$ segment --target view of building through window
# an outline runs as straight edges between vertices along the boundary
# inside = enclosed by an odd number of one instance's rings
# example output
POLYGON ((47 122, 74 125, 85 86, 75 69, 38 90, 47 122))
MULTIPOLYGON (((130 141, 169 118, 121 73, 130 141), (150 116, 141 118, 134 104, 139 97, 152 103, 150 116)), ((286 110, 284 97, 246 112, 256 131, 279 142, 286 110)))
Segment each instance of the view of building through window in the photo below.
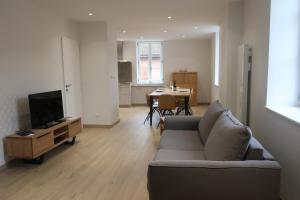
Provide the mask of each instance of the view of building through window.
POLYGON ((162 53, 161 42, 138 42, 138 46, 137 44, 138 50, 138 79, 138 83, 160 83, 163 81, 162 74, 162 53))

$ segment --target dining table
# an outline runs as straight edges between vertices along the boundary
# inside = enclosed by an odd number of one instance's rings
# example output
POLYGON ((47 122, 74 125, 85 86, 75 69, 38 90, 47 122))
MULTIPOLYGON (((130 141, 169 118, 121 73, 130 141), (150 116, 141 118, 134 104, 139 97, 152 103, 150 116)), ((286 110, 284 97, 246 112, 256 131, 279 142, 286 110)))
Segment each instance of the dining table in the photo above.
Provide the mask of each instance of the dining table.
POLYGON ((191 91, 190 89, 182 88, 175 88, 177 89, 169 88, 159 88, 149 94, 150 98, 150 102, 149 106, 150 112, 150 126, 152 126, 153 112, 153 105, 154 99, 160 99, 158 98, 162 95, 169 95, 173 96, 177 98, 183 98, 184 100, 185 115, 190 115, 189 108, 189 99, 191 91))

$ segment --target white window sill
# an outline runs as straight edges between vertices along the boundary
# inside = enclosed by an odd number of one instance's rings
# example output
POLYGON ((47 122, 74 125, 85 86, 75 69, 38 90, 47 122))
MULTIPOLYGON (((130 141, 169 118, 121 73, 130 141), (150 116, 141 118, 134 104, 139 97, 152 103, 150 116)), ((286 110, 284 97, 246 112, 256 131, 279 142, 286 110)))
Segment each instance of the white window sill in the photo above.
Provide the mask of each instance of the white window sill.
POLYGON ((299 125, 300 125, 300 107, 295 106, 285 107, 270 106, 266 106, 266 109, 281 116, 282 117, 299 125))

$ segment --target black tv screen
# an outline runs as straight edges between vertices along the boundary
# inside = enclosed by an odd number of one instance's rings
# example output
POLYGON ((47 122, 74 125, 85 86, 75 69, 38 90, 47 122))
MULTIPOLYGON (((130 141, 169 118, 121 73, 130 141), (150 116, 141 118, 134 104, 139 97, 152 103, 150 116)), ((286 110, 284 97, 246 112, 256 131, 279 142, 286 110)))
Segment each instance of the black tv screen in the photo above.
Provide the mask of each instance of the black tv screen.
POLYGON ((62 94, 62 93, 59 89, 59 91, 54 91, 42 93, 34 94, 32 94, 28 96, 29 100, 30 111, 31 121, 31 125, 33 129, 44 128, 48 128, 50 123, 56 122, 60 119, 64 118, 62 94))

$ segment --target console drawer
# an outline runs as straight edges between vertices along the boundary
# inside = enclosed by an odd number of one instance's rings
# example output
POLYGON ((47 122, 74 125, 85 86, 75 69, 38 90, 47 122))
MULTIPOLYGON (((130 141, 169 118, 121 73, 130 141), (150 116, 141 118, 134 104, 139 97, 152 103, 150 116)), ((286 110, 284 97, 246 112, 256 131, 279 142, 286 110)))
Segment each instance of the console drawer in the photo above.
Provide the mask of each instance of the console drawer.
POLYGON ((53 145, 54 147, 54 140, 53 133, 51 132, 48 133, 33 139, 32 142, 33 151, 33 155, 34 157, 39 154, 52 147, 53 145))
POLYGON ((32 143, 30 138, 25 138, 6 138, 5 143, 7 154, 8 156, 18 158, 32 158, 32 143))
POLYGON ((81 132, 82 129, 81 120, 77 120, 69 124, 69 138, 72 137, 73 137, 81 132))

